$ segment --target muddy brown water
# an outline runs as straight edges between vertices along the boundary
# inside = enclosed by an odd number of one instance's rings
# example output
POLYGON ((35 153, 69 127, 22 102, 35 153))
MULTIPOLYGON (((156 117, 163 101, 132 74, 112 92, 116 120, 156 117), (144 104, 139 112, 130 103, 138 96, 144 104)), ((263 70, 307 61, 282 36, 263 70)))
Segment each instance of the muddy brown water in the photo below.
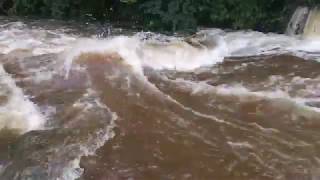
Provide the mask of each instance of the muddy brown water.
POLYGON ((252 57, 230 57, 219 63, 195 68, 191 71, 184 71, 143 67, 141 74, 118 53, 112 52, 83 52, 75 58, 67 77, 59 53, 33 54, 25 50, 18 49, 15 51, 3 53, 0 58, 3 69, 1 78, 5 79, 2 89, 8 89, 1 97, 0 102, 7 112, 0 111, 0 122, 6 125, 0 132, 0 179, 9 180, 41 180, 45 179, 64 180, 74 179, 85 180, 137 180, 178 179, 221 180, 320 180, 320 65, 318 61, 305 59, 288 54, 261 55, 252 57), (13 118, 31 116, 30 122, 38 117, 34 110, 25 112, 17 109, 27 101, 33 103, 22 107, 35 106, 37 112, 43 115, 46 121, 43 127, 31 129, 21 133, 18 125, 7 122, 21 123, 13 118), (23 96, 19 95, 15 89, 21 89, 23 96), (10 102, 15 103, 11 108, 10 102))

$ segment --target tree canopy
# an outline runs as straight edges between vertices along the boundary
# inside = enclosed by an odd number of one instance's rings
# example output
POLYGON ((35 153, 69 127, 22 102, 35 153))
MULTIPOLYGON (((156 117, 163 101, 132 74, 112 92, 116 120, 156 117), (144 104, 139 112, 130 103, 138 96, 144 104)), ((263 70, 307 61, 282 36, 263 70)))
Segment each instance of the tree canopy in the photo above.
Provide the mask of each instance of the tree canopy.
POLYGON ((89 0, 4 0, 0 5, 2 14, 45 17, 64 19, 66 18, 89 19, 106 21, 123 21, 134 22, 142 25, 146 28, 157 30, 193 30, 198 26, 205 26, 226 28, 239 29, 253 29, 263 31, 281 31, 295 8, 299 5, 304 5, 313 6, 320 2, 320 0, 89 0))

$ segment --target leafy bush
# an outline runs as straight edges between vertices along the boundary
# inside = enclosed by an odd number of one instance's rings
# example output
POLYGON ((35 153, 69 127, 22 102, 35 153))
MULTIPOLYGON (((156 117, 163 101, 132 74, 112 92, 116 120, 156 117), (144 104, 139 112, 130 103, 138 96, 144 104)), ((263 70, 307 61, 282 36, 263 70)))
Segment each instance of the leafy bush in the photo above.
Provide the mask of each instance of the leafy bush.
POLYGON ((117 20, 131 22, 137 22, 144 25, 144 27, 151 28, 157 30, 194 30, 198 26, 207 26, 238 29, 254 29, 262 31, 282 31, 288 21, 292 12, 300 4, 313 6, 320 3, 320 0, 89 0, 3 0, 13 4, 12 11, 18 15, 35 15, 44 17, 63 18, 76 18, 89 16, 100 20, 117 20))
POLYGON ((197 2, 194 0, 150 0, 143 3, 140 7, 143 11, 145 19, 144 19, 148 26, 158 28, 163 27, 167 29, 170 28, 174 31, 178 29, 182 29, 193 28, 197 25, 197 21, 195 14, 197 11, 194 1, 197 2))
POLYGON ((180 29, 193 28, 197 25, 204 25, 226 27, 237 29, 250 28, 258 28, 263 22, 275 24, 281 22, 283 13, 285 13, 285 5, 284 0, 147 0, 142 3, 141 7, 143 10, 145 20, 150 27, 157 27, 161 26, 167 28, 172 28, 173 30, 180 29))
POLYGON ((107 1, 101 0, 89 0, 91 1, 85 0, 15 0, 13 9, 16 14, 21 15, 35 15, 47 17, 60 18, 66 18, 83 17, 90 14, 92 16, 96 18, 102 18, 108 9, 107 10, 106 4, 107 6, 107 1))
POLYGON ((38 15, 52 17, 61 18, 70 16, 76 8, 79 3, 79 1, 75 0, 15 0, 14 11, 16 14, 21 15, 38 15))

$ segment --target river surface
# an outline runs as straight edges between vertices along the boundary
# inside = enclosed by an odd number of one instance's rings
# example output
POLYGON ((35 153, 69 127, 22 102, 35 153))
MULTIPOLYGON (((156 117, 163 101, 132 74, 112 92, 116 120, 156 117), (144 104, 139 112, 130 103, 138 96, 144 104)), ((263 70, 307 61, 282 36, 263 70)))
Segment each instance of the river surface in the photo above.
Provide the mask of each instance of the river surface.
POLYGON ((250 31, 227 32, 219 29, 202 29, 193 37, 175 36, 167 36, 159 34, 118 28, 106 25, 101 28, 96 25, 48 20, 23 20, 0 18, 0 180, 174 180, 320 180, 320 41, 315 38, 290 37, 278 34, 266 34, 250 31))

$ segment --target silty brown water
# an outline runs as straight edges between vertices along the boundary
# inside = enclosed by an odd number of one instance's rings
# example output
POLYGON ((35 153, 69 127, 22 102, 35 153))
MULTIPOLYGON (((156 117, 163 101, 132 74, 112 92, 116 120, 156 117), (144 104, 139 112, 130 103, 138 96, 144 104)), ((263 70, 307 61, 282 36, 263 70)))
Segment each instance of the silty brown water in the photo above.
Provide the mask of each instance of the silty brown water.
POLYGON ((2 71, 1 80, 0 139, 1 179, 79 179, 84 180, 125 179, 217 179, 221 180, 274 179, 320 179, 319 159, 320 145, 319 137, 320 119, 320 75, 318 59, 317 40, 313 41, 273 34, 265 34, 254 32, 234 32, 226 33, 220 30, 209 30, 200 32, 202 37, 215 41, 216 47, 196 47, 185 42, 180 38, 147 33, 140 33, 129 36, 112 35, 105 39, 98 39, 87 32, 82 33, 72 29, 78 29, 78 25, 54 23, 55 30, 40 21, 24 22, 7 22, 1 26, 0 41, 2 71))

